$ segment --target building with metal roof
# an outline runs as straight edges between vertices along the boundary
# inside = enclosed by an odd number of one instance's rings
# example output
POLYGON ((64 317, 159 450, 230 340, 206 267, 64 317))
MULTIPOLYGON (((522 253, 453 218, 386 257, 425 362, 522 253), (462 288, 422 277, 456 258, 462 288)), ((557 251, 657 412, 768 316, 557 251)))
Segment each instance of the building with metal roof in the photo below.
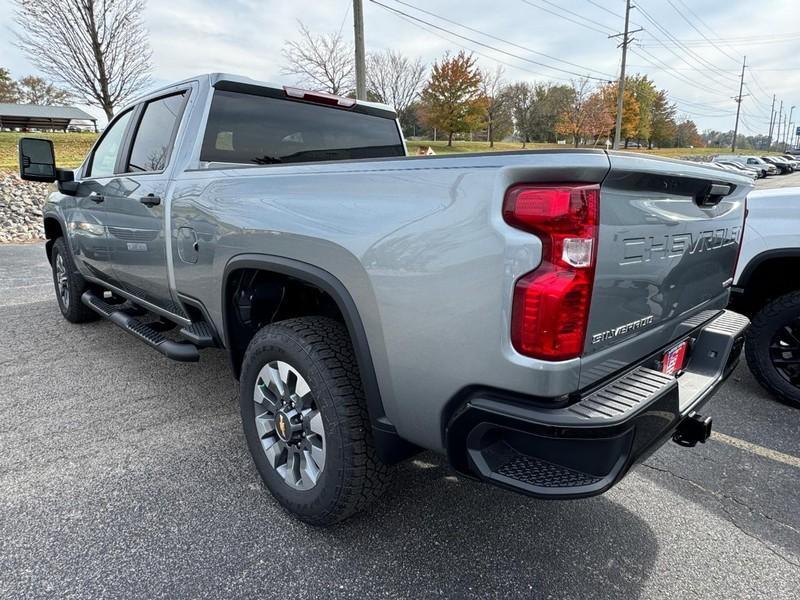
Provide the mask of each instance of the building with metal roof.
POLYGON ((97 130, 97 119, 79 108, 67 106, 53 106, 26 104, 18 104, 0 103, 0 130, 9 129, 67 130, 72 121, 86 121, 91 122, 95 130, 97 130))

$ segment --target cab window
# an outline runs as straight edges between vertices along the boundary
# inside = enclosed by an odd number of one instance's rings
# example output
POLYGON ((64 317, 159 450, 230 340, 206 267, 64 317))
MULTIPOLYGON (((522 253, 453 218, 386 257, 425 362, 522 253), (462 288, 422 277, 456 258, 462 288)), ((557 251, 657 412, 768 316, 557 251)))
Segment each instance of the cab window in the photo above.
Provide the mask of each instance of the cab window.
POLYGON ((164 170, 168 162, 175 130, 178 124, 184 103, 185 92, 150 101, 145 106, 135 136, 126 170, 131 173, 160 171, 164 170))
POLYGON ((116 162, 120 151, 126 130, 132 114, 132 110, 128 110, 115 120, 106 131, 93 153, 89 168, 88 176, 93 177, 101 177, 110 176, 114 174, 116 162))

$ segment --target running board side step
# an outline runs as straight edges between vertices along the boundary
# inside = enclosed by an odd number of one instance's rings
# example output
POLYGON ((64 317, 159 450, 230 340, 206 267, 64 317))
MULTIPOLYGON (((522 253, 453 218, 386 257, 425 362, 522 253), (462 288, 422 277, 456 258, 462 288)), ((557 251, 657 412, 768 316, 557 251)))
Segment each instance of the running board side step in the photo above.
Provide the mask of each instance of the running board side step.
POLYGON ((89 291, 85 291, 81 297, 82 302, 100 315, 134 336, 170 359, 183 362, 199 362, 199 354, 198 349, 193 343, 170 340, 147 324, 107 303, 101 298, 89 291))

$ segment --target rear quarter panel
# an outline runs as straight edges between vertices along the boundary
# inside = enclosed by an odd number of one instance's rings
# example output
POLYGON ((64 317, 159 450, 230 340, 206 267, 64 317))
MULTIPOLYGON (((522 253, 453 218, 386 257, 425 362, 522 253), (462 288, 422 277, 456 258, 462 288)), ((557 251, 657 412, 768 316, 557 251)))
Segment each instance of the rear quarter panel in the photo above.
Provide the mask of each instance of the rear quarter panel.
POLYGON ((604 153, 551 152, 348 162, 186 172, 178 178, 172 198, 171 215, 173 237, 179 227, 193 227, 198 235, 200 252, 197 264, 187 264, 172 256, 177 290, 202 301, 220 331, 223 326, 220 286, 226 264, 236 255, 258 253, 296 259, 324 269, 341 281, 354 299, 366 332, 386 414, 403 437, 426 448, 441 449, 441 417, 449 400, 467 385, 482 385, 549 397, 572 392, 578 384, 579 360, 545 364, 519 355, 511 348, 509 314, 514 281, 540 263, 541 245, 535 236, 510 228, 501 217, 502 198, 509 185, 524 181, 601 181, 608 170, 608 159, 604 153))

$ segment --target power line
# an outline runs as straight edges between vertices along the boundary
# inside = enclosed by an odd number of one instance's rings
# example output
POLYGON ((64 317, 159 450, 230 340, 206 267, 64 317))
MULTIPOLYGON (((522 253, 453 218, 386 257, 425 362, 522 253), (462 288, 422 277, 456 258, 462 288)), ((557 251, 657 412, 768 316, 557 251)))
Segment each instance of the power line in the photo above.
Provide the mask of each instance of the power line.
MULTIPOLYGON (((550 0, 538 0, 538 2, 543 2, 551 7, 555 10, 568 14, 585 21, 591 24, 608 30, 613 31, 614 27, 605 24, 581 15, 581 14, 566 8, 555 3, 550 0)), ((527 3, 530 4, 527 0, 523 0, 527 3)))
POLYGON ((447 35, 404 16, 397 14, 395 16, 408 23, 456 46, 492 61, 492 62, 541 77, 546 77, 562 81, 570 81, 570 79, 566 78, 534 71, 502 60, 490 55, 475 49, 449 37, 447 35))
POLYGON ((598 3, 593 0, 588 0, 586 1, 605 12, 611 15, 621 19, 625 16, 623 14, 617 13, 598 3))
POLYGON ((578 77, 606 82, 607 79, 592 76, 584 73, 580 73, 549 65, 509 52, 505 50, 460 34, 400 10, 382 3, 377 0, 369 0, 370 2, 394 13, 424 24, 435 29, 480 46, 535 65, 549 69, 565 73, 578 77))
POLYGON ((422 13, 436 18, 456 26, 517 48, 549 59, 557 61, 576 68, 600 74, 606 76, 611 79, 615 79, 616 75, 614 75, 586 67, 587 66, 575 63, 544 53, 477 29, 457 22, 441 15, 413 5, 402 0, 393 0, 398 4, 411 8, 422 13))
MULTIPOLYGON (((538 5, 528 0, 521 0, 525 3, 533 7, 546 12, 590 30, 606 35, 607 35, 613 31, 609 28, 602 30, 596 27, 582 23, 581 22, 567 16, 558 13, 553 10, 538 5)), ((601 24, 594 23, 600 27, 606 27, 601 24)))
MULTIPOLYGON (((710 43, 715 48, 730 59, 738 64, 738 58, 733 57, 724 50, 718 46, 715 42, 710 39, 689 19, 673 4, 672 0, 667 0, 669 3, 687 24, 700 34, 702 38, 710 43)), ((699 16, 681 0, 677 0, 698 22, 702 22, 699 16)), ((708 26, 703 23, 706 28, 710 30, 708 26)))
MULTIPOLYGON (((708 67, 714 72, 719 73, 722 77, 731 78, 731 75, 726 73, 714 65, 693 52, 684 46, 679 44, 678 47, 686 52, 686 54, 708 67)), ((664 27, 642 7, 638 6, 639 11, 649 22, 666 36, 671 41, 678 42, 673 34, 664 27)), ((690 68, 695 66, 682 56, 667 46, 660 40, 653 36, 654 39, 673 54, 690 68)), ((706 75, 718 84, 724 86, 729 84, 723 82, 710 75, 706 75)))

